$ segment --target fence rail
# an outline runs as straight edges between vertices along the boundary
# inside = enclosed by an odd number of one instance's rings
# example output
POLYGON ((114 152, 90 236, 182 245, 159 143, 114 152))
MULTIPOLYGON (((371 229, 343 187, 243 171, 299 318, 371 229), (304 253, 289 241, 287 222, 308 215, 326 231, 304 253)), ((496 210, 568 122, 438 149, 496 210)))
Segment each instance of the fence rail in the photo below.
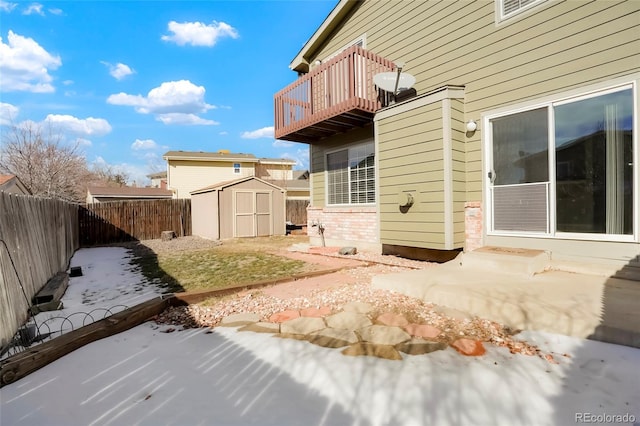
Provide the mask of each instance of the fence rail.
POLYGON ((80 207, 79 215, 80 237, 81 245, 86 246, 136 240, 159 239, 163 231, 174 231, 177 236, 188 236, 192 234, 191 221, 191 203, 189 199, 170 200, 126 201, 88 204, 80 207))
POLYGON ((0 191, 0 348, 8 343, 27 317, 32 298, 46 283, 50 277, 67 268, 69 260, 79 245, 78 230, 78 206, 63 201, 11 194, 0 191))

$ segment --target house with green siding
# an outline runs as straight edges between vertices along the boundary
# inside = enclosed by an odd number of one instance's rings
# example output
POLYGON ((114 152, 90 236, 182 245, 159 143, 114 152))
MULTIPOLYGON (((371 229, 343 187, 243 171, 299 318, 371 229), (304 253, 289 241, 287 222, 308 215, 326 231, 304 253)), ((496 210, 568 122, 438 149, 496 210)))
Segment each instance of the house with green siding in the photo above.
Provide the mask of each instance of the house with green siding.
POLYGON ((363 1, 340 1, 288 66, 298 74, 294 82, 274 95, 275 138, 310 144, 311 204, 308 209, 308 232, 313 244, 346 245, 421 258, 445 259, 484 246, 546 250, 554 259, 638 262, 640 225, 639 168, 640 1, 485 0, 481 1, 363 1), (382 72, 416 77, 412 88, 382 90, 373 79, 382 72))

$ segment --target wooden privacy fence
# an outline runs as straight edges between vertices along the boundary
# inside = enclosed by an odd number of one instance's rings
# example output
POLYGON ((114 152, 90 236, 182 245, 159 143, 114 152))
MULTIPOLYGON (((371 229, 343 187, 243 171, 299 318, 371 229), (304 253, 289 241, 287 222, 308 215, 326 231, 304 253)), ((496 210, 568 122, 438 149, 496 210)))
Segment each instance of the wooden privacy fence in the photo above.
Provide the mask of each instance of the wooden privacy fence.
POLYGON ((67 269, 69 261, 79 244, 78 233, 78 206, 63 201, 11 194, 0 191, 0 347, 4 347, 27 318, 27 314, 33 297, 54 274, 67 269))
POLYGON ((84 246, 136 240, 157 239, 161 237, 162 231, 174 231, 177 236, 188 236, 192 234, 191 219, 191 201, 187 199, 175 199, 171 200, 124 201, 88 204, 79 208, 80 243, 84 246))
POLYGON ((307 206, 309 205, 309 201, 303 200, 286 200, 286 220, 296 225, 307 225, 307 206))

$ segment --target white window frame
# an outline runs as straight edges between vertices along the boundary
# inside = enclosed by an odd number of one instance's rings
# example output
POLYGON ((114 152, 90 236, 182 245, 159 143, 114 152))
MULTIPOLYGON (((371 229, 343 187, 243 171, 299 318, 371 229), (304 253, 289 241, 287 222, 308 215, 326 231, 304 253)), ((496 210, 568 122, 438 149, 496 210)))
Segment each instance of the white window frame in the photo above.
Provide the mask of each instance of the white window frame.
MULTIPOLYGON (((370 140, 340 148, 324 151, 324 159, 325 207, 343 207, 366 206, 375 206, 376 204, 378 189, 376 185, 377 167, 376 156, 377 152, 374 140, 370 140), (373 180, 374 184, 374 201, 367 203, 352 203, 350 200, 349 203, 339 203, 333 204, 329 203, 329 186, 328 155, 342 151, 347 151, 353 148, 357 148, 365 145, 373 145, 374 151, 374 176, 373 180)), ((352 191, 351 170, 349 166, 347 169, 349 180, 349 186, 348 191, 349 199, 351 199, 352 191)))
POLYGON ((638 150, 640 146, 640 120, 638 108, 638 87, 635 80, 626 81, 617 84, 591 88, 569 95, 552 97, 536 103, 528 103, 524 106, 516 106, 486 113, 482 117, 483 128, 482 135, 485 149, 483 171, 483 188, 486 195, 485 204, 487 211, 485 218, 484 228, 487 236, 531 237, 536 238, 618 242, 640 242, 640 236, 640 178, 640 154, 638 150), (634 185, 633 202, 633 233, 628 235, 558 232, 556 228, 556 201, 555 134, 554 107, 629 89, 632 89, 633 103, 633 135, 632 146, 634 157, 633 181, 634 185), (538 233, 519 231, 495 231, 493 225, 493 201, 491 197, 491 186, 487 175, 493 162, 492 155, 492 146, 493 140, 491 120, 521 112, 547 107, 549 116, 549 201, 549 233, 538 233))
POLYGON ((328 61, 332 59, 349 48, 357 44, 361 44, 363 49, 366 49, 366 33, 365 33, 355 39, 330 55, 322 60, 322 63, 326 63, 328 61))

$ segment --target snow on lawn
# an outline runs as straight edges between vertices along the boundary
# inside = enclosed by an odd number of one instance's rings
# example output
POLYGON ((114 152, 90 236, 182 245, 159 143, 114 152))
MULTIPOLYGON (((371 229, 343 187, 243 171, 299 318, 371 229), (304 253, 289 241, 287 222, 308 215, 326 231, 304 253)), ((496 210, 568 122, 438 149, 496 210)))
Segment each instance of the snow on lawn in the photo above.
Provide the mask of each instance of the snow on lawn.
MULTIPOLYGON (((87 345, 20 380, 0 390, 0 424, 5 425, 334 425, 467 425, 563 425, 589 420, 604 424, 619 420, 640 425, 640 350, 627 347, 538 332, 525 332, 521 337, 540 346, 543 351, 553 353, 559 364, 552 364, 536 356, 512 355, 506 349, 487 345, 487 355, 480 357, 464 357, 450 348, 427 355, 407 356, 400 362, 368 357, 349 357, 340 354, 340 350, 318 347, 307 342, 280 338, 227 328, 185 330, 168 333, 169 327, 149 322, 125 332, 87 345)), ((104 292, 94 292, 90 299, 110 304, 127 291, 126 287, 115 288, 124 281, 115 278, 123 262, 102 251, 98 259, 113 263, 109 268, 93 263, 93 267, 115 275, 90 285, 93 289, 103 287, 104 292)), ((96 259, 90 255, 85 268, 96 259)))
POLYGON ((42 336, 52 332, 51 337, 56 337, 63 333, 101 319, 111 314, 116 313, 162 294, 165 290, 146 279, 137 265, 131 263, 133 255, 130 250, 120 247, 83 248, 76 252, 70 261, 70 267, 81 266, 83 275, 76 277, 70 277, 68 287, 62 299, 63 309, 55 311, 42 312, 35 316, 35 322, 42 336))

